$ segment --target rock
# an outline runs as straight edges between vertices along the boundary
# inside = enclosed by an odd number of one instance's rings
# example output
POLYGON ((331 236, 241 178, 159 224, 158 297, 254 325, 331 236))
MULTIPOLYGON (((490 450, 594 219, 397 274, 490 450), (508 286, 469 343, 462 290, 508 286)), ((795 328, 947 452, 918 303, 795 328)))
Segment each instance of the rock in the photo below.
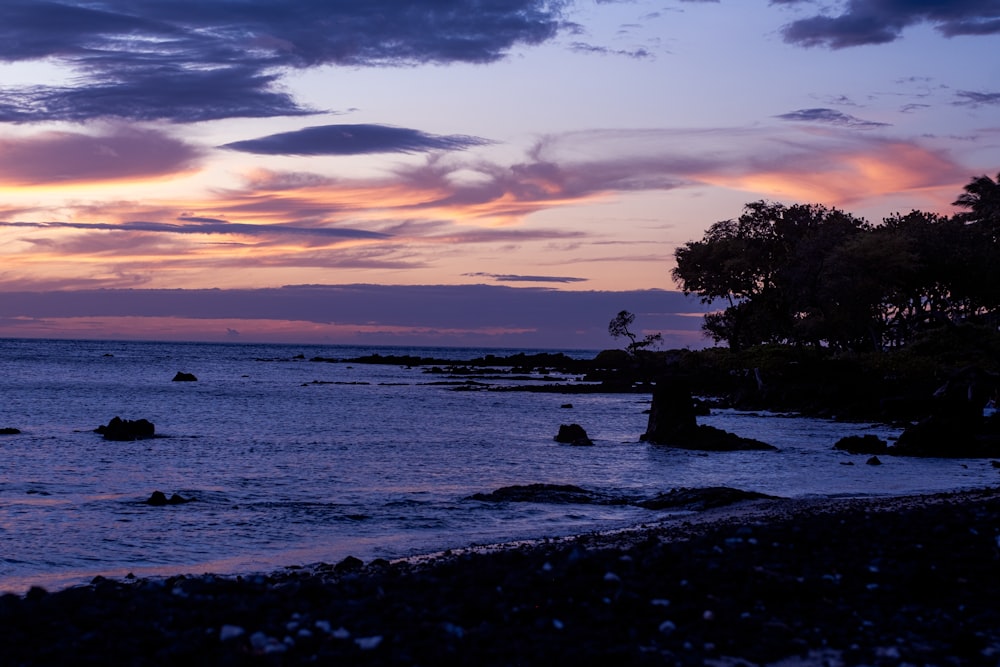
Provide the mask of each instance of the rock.
POLYGON ((144 503, 151 506, 160 506, 184 504, 195 501, 195 498, 185 498, 176 493, 171 495, 169 498, 161 491, 154 491, 148 499, 144 503))
POLYGON ((479 493, 472 495, 469 499, 485 502, 528 502, 558 504, 583 504, 616 505, 628 504, 626 499, 614 498, 573 485, 565 485, 537 483, 528 485, 519 485, 504 487, 490 493, 479 493))
POLYGON ((21 433, 20 429, 8 427, 6 428, 0 428, 0 435, 16 435, 21 433))
POLYGON ((197 378, 194 374, 178 371, 171 381, 176 382, 190 382, 197 381, 197 378))
POLYGON ((571 409, 574 407, 572 403, 566 403, 559 406, 563 409, 571 409))
POLYGON ((558 435, 554 436, 554 440, 561 443, 566 443, 579 446, 590 446, 594 444, 588 436, 585 430, 578 424, 560 424, 558 435))
POLYGON ((995 375, 974 367, 969 367, 959 371, 933 393, 931 414, 920 422, 905 429, 888 453, 900 456, 970 458, 993 458, 1000 450, 1000 422, 993 418, 984 418, 983 409, 990 397, 996 395, 1000 379, 995 375))
POLYGON ((658 382, 655 386, 647 424, 647 430, 639 439, 648 442, 686 449, 712 451, 775 450, 774 446, 753 439, 745 438, 711 426, 697 424, 697 410, 695 402, 684 381, 679 378, 667 378, 658 382))
POLYGON ((133 420, 124 420, 116 416, 106 425, 100 426, 95 429, 95 432, 103 435, 105 439, 115 441, 130 441, 154 437, 155 433, 155 425, 145 419, 133 420))
POLYGON ((776 497, 756 492, 746 491, 729 487, 707 487, 703 488, 681 488, 662 493, 650 499, 633 503, 637 506, 652 510, 673 509, 700 510, 721 507, 746 500, 771 499, 776 497))
POLYGON ((887 442, 872 434, 868 434, 863 436, 853 435, 842 438, 834 445, 834 449, 845 451, 852 454, 882 454, 886 453, 887 447, 887 442))
POLYGON ((875 466, 882 465, 882 463, 878 457, 876 456, 871 456, 866 462, 867 465, 875 466))
POLYGON ((334 570, 336 572, 341 572, 360 571, 364 566, 363 561, 353 556, 348 556, 335 565, 334 570))

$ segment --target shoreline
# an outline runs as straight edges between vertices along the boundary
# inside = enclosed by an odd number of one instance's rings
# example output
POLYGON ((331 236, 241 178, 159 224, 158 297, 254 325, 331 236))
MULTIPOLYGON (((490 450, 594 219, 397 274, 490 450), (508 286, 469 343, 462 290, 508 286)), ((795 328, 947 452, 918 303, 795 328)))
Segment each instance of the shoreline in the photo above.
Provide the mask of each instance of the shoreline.
POLYGON ((40 589, 0 596, 0 638, 5 648, 4 664, 177 664, 300 664, 339 661, 355 664, 683 664, 760 665, 795 659, 797 664, 996 664, 1000 651, 1000 487, 893 497, 752 500, 620 530, 517 544, 469 547, 431 556, 365 563, 349 558, 338 563, 286 568, 270 574, 227 577, 208 575, 126 580, 95 579, 91 584, 48 593, 40 589))

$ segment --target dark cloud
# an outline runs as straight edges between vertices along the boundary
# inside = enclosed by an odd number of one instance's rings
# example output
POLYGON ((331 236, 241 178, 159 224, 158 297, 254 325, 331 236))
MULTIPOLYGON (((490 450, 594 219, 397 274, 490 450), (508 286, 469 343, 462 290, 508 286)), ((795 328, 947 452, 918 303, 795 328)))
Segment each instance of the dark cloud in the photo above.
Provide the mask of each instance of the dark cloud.
POLYGON ((983 105, 1000 105, 1000 93, 988 93, 969 91, 958 91, 956 94, 959 100, 955 102, 956 105, 977 107, 983 105))
POLYGON ((234 223, 208 218, 187 217, 180 220, 193 224, 182 224, 142 221, 133 221, 121 223, 113 223, 67 222, 63 221, 43 222, 0 221, 0 227, 14 228, 69 229, 96 231, 135 232, 179 234, 226 234, 250 236, 312 236, 332 238, 371 239, 382 239, 389 238, 388 234, 364 230, 328 227, 302 227, 284 224, 260 224, 234 223))
MULTIPOLYGON (((823 46, 835 49, 892 42, 899 38, 906 27, 928 22, 945 36, 1000 34, 1000 0, 855 0, 849 0, 843 12, 837 16, 819 15, 795 21, 785 26, 782 31, 786 42, 806 46, 823 46)), ((799 4, 795 2, 778 2, 772 0, 772 4, 799 4)))
POLYGON ((462 150, 474 146, 492 143, 485 139, 461 135, 432 135, 414 129, 372 124, 339 124, 309 127, 300 130, 270 135, 256 139, 235 142, 222 146, 228 149, 256 154, 312 156, 325 155, 353 155, 390 152, 407 153, 462 150))
POLYGON ((478 272, 474 273, 462 274, 467 277, 476 277, 489 278, 498 282, 522 282, 545 283, 565 283, 586 282, 587 278, 548 276, 532 276, 508 274, 495 274, 489 273, 478 272))
POLYGON ((279 78, 284 71, 324 65, 393 66, 433 63, 488 63, 502 58, 516 45, 535 45, 552 38, 563 28, 562 9, 567 0, 444 0, 416 3, 409 0, 367 0, 363 2, 318 2, 311 0, 95 0, 5 0, 0 6, 0 62, 50 61, 71 69, 77 78, 72 85, 4 87, 0 91, 0 122, 78 121, 98 117, 187 122, 236 117, 260 117, 311 113, 279 88, 279 78))
POLYGON ((0 139, 0 183, 19 185, 31 185, 123 179, 131 180, 173 174, 191 168, 200 158, 200 151, 181 141, 156 131, 132 129, 118 129, 101 134, 91 135, 66 132, 50 132, 28 137, 0 139))
POLYGON ((864 129, 887 126, 887 123, 863 120, 847 114, 828 108, 813 108, 809 109, 803 109, 776 116, 783 120, 795 121, 818 122, 848 127, 864 129))
MULTIPOLYGON (((557 348, 599 349, 616 345, 607 335, 607 322, 624 308, 637 315, 636 323, 645 331, 663 331, 668 346, 705 345, 700 333, 701 317, 707 307, 677 292, 662 290, 607 291, 563 291, 544 287, 523 288, 495 285, 425 285, 407 286, 354 284, 350 285, 305 285, 268 289, 226 290, 155 290, 143 289, 55 291, 0 291, 0 320, 25 324, 51 318, 162 317, 216 320, 280 320, 356 326, 367 331, 358 338, 369 344, 422 342, 420 336, 434 336, 437 344, 522 345, 557 348), (371 332, 371 327, 410 328, 416 331, 388 334, 383 339, 371 332), (472 332, 451 335, 446 331, 472 332)), ((242 338, 249 338, 250 323, 241 326, 242 338)))

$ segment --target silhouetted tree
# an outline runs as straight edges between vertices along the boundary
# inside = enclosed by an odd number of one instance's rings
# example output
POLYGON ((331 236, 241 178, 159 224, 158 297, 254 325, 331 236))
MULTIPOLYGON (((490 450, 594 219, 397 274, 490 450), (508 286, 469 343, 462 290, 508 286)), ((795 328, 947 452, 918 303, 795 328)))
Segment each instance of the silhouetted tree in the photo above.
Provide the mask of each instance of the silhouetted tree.
POLYGON ((659 333, 645 335, 643 339, 639 340, 637 336, 630 328, 635 319, 635 315, 626 310, 621 310, 610 322, 608 326, 609 334, 614 338, 625 337, 629 339, 626 349, 629 353, 634 355, 643 350, 658 343, 662 340, 662 335, 659 333))

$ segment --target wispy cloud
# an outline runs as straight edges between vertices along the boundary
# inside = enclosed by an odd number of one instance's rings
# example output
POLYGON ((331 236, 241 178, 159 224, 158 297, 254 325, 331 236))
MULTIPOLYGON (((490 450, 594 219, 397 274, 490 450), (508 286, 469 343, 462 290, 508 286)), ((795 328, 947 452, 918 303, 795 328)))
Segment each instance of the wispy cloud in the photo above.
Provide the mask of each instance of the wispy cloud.
POLYGON ((816 122, 853 128, 866 129, 889 126, 887 123, 863 120, 836 110, 827 108, 812 108, 810 109, 803 109, 778 115, 778 119, 793 121, 816 122))
POLYGON ((987 105, 1000 105, 1000 92, 995 92, 989 93, 970 91, 958 91, 955 95, 959 98, 955 103, 955 105, 977 107, 987 105))
MULTIPOLYGON (((1000 0, 926 0, 919 2, 904 2, 897 0, 848 0, 842 13, 834 16, 822 14, 788 23, 782 30, 785 41, 802 46, 823 46, 835 49, 892 42, 900 38, 905 28, 922 23, 929 23, 945 36, 1000 34, 1000 0)), ((772 4, 803 4, 802 0, 772 0, 772 4)))
POLYGON ((520 282, 543 283, 565 283, 586 282, 586 278, 551 276, 540 276, 505 274, 498 274, 478 272, 462 274, 467 277, 475 277, 488 278, 500 282, 520 282))
POLYGON ((429 134, 414 129, 372 124, 339 124, 304 128, 300 130, 275 134, 255 139, 226 143, 223 148, 256 154, 309 156, 330 155, 354 155, 380 153, 413 153, 435 151, 453 151, 493 143, 486 139, 461 135, 442 136, 429 134))

